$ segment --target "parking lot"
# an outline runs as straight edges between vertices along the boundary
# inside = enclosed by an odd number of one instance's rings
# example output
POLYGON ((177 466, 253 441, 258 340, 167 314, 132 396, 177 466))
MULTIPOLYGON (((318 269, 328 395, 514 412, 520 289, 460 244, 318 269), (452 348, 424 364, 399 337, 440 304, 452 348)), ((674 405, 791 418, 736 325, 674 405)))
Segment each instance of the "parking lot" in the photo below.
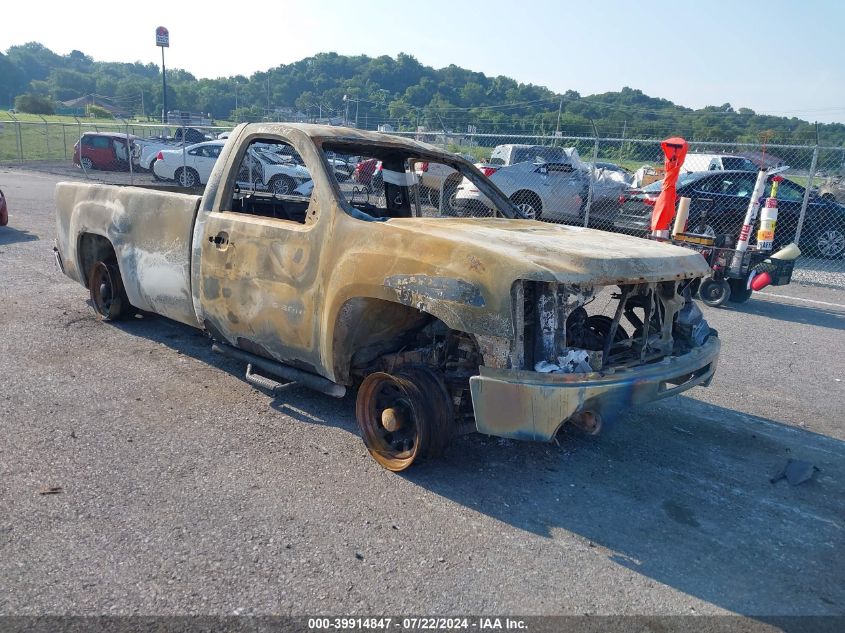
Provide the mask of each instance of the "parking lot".
POLYGON ((368 455, 356 432, 353 394, 339 401, 295 386, 272 399, 242 380, 243 366, 211 353, 210 341, 197 331, 149 314, 119 325, 100 323, 87 303, 88 292, 59 273, 53 259, 55 174, 0 167, 0 183, 10 204, 10 226, 0 228, 0 394, 0 614, 379 614, 646 614, 841 615, 845 610, 845 382, 845 296, 840 289, 795 284, 766 291, 740 307, 703 310, 724 346, 713 386, 632 411, 600 437, 586 437, 565 431, 550 445, 520 443, 474 435, 458 438, 443 459, 422 464, 399 476, 382 470, 368 455), (808 460, 818 468, 812 480, 797 486, 769 481, 790 459, 808 460))

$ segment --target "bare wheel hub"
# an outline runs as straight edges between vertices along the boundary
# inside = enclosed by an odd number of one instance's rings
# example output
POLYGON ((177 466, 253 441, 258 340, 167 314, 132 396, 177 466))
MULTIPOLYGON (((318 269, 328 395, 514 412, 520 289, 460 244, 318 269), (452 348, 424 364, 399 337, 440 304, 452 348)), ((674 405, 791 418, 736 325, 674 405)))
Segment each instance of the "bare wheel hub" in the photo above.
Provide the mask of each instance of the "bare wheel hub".
POLYGON ((397 431, 405 427, 406 423, 405 417, 402 411, 399 407, 390 407, 383 410, 381 414, 381 423, 384 429, 392 433, 397 431))
POLYGON ((451 434, 453 413, 448 394, 439 375, 426 367, 405 367, 393 374, 374 372, 366 377, 359 388, 356 404, 356 417, 363 441, 372 457, 386 469, 398 472, 406 469, 419 457, 430 457, 440 454, 445 447, 451 434))

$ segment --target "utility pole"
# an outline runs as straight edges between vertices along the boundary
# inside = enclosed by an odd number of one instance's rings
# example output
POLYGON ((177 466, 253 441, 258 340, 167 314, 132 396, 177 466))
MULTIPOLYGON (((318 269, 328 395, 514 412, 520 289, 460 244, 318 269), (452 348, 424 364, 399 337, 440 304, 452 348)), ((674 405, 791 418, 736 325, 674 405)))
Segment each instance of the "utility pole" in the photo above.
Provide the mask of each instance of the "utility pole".
POLYGON ((269 112, 270 108, 270 78, 268 73, 267 82, 267 109, 269 112))
POLYGON ((622 142, 620 149, 620 160, 622 160, 624 156, 625 148, 625 140, 627 124, 627 120, 623 120, 622 142))
POLYGON ((560 131, 560 122, 562 110, 562 103, 563 99, 561 97, 559 104, 559 108, 557 116, 557 122, 555 136, 559 135, 560 131))

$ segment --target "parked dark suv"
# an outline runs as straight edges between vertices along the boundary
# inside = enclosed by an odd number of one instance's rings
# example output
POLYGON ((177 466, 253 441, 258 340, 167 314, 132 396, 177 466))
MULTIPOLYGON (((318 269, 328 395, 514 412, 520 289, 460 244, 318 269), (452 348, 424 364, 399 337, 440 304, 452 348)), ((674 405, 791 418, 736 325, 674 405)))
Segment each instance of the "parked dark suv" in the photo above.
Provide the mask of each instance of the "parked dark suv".
MULTIPOLYGON (((715 234, 729 234, 735 240, 742 225, 757 178, 756 172, 734 170, 682 173, 677 184, 678 197, 687 197, 691 199, 688 227, 699 227, 715 234)), ((845 207, 811 193, 802 230, 800 248, 807 253, 829 258, 841 258, 845 252, 845 207)), ((632 190, 620 197, 618 210, 613 229, 617 232, 644 234, 649 232, 652 211, 663 184, 659 181, 640 189, 632 190)), ((780 184, 778 190, 778 218, 775 236, 775 249, 793 242, 806 189, 786 178, 780 184)), ((764 196, 769 197, 771 190, 771 175, 764 196)))

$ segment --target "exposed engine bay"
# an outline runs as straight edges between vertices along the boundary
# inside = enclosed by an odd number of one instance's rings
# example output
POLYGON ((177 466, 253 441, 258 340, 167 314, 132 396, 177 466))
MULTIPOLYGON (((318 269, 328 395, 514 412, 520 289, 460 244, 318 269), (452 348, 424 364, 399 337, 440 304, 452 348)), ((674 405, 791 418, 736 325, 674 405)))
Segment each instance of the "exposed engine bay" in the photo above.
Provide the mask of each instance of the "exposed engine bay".
POLYGON ((698 308, 690 297, 689 282, 666 282, 620 285, 616 289, 572 286, 562 284, 530 281, 516 283, 513 292, 515 305, 523 305, 523 312, 515 314, 515 330, 523 333, 522 340, 515 339, 511 355, 511 367, 546 372, 579 373, 617 369, 658 361, 669 355, 680 355, 705 342, 711 331, 698 308))

